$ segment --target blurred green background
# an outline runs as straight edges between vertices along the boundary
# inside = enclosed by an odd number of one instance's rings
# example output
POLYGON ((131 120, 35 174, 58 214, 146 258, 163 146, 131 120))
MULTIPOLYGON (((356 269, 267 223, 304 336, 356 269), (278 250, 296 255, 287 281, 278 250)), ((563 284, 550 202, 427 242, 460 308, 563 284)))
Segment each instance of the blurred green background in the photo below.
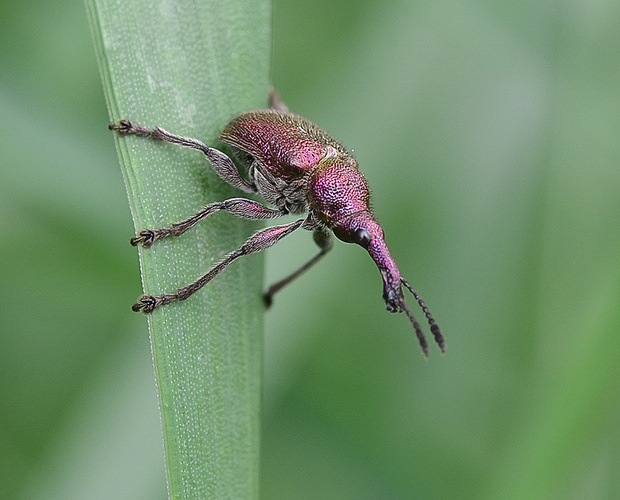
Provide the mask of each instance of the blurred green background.
MULTIPOLYGON (((620 498, 620 2, 329 1, 299 2, 274 1, 273 82, 290 108, 318 123, 353 150, 373 189, 375 211, 403 275, 421 292, 447 337, 448 349, 443 357, 435 347, 425 362, 406 318, 384 312, 379 274, 361 248, 340 243, 317 268, 280 295, 266 317, 262 493, 268 499, 620 498)), ((164 499, 166 491, 158 409, 145 320, 128 309, 141 290, 136 252, 127 243, 133 229, 112 138, 85 12, 81 2, 2 2, 0 38, 0 489, 7 498, 164 499)), ((316 252, 309 234, 299 232, 267 253, 267 281, 277 280, 316 252)))

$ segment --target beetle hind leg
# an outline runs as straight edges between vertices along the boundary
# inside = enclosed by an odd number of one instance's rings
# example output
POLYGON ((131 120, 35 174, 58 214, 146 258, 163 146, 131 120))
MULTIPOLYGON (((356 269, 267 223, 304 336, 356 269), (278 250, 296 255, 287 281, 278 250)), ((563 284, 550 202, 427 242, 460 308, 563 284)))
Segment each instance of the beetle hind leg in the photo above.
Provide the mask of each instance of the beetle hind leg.
POLYGON ((266 308, 268 308, 272 305, 273 299, 273 295, 279 291, 317 263, 331 248, 333 244, 333 238, 331 232, 322 228, 314 228, 313 239, 321 251, 295 271, 283 279, 271 285, 263 295, 263 301, 266 308))
POLYGON ((258 231, 245 241, 241 247, 229 253, 221 260, 207 271, 204 275, 188 285, 178 289, 175 294, 151 295, 144 295, 139 298, 137 303, 132 306, 132 309, 135 313, 140 311, 146 314, 150 314, 157 308, 175 301, 184 300, 188 298, 207 284, 234 261, 243 256, 260 252, 270 247, 286 236, 300 227, 303 223, 305 219, 301 219, 287 224, 265 228, 258 231))

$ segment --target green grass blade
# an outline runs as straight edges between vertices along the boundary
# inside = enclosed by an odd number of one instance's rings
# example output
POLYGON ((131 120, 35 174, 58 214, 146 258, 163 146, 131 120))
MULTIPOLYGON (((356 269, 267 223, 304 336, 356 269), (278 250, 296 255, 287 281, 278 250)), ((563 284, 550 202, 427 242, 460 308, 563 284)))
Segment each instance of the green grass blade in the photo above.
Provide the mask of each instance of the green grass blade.
MULTIPOLYGON (((259 407, 262 352, 262 307, 259 299, 262 283, 262 256, 254 256, 239 260, 204 289, 186 301, 165 306, 148 317, 162 416, 171 498, 257 498, 258 490, 259 407)), ((196 137, 213 145, 220 130, 236 113, 267 105, 270 51, 270 6, 268 0, 233 0, 225 2, 170 1, 156 4, 142 0, 124 2, 86 0, 111 119, 127 118, 147 126, 159 125, 178 134, 196 137)), ((137 137, 117 138, 101 123, 102 131, 116 141, 136 229, 166 226, 193 213, 209 202, 239 194, 220 180, 199 153, 137 137)), ((225 253, 239 246, 257 225, 218 214, 181 237, 157 242, 152 248, 139 251, 144 290, 155 294, 169 292, 195 279, 225 253)))

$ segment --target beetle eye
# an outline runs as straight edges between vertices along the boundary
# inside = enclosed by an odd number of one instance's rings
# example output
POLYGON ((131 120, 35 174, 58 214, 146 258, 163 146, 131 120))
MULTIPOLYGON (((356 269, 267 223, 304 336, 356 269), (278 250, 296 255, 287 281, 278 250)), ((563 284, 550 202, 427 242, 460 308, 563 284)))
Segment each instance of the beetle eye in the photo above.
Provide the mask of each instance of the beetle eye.
POLYGON ((372 237, 369 231, 362 228, 360 228, 355 231, 354 236, 354 241, 362 247, 367 248, 371 242, 372 237))

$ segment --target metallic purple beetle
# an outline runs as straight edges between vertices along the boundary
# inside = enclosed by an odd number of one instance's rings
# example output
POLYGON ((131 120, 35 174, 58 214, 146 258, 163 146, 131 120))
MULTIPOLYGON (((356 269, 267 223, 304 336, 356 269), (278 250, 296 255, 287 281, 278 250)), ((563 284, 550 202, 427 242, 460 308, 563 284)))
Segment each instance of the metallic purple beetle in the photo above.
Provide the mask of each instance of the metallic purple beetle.
POLYGON ((177 300, 184 300, 205 285, 237 258, 264 250, 300 227, 314 232, 314 240, 321 250, 318 254, 295 272, 270 287, 264 295, 265 306, 270 306, 274 294, 318 261, 332 246, 331 231, 343 242, 358 244, 366 249, 378 267, 383 279, 383 296, 388 312, 406 312, 412 324, 424 354, 428 357, 428 346, 424 333, 405 302, 402 285, 411 292, 423 311, 435 340, 443 353, 445 346, 444 339, 430 312, 419 295, 402 276, 386 245, 382 228, 375 220, 369 206, 369 188, 352 155, 334 139, 308 120, 291 113, 272 91, 270 109, 251 111, 234 118, 221 133, 220 141, 232 147, 236 158, 247 174, 247 179, 240 174, 234 162, 224 153, 197 140, 172 134, 159 127, 150 130, 124 119, 108 127, 122 135, 137 135, 202 151, 218 175, 228 183, 247 193, 257 193, 276 208, 270 208, 247 198, 234 198, 209 204, 193 216, 168 228, 141 230, 130 244, 148 247, 161 238, 180 235, 205 218, 221 210, 246 219, 272 219, 291 213, 297 214, 308 213, 305 217, 290 223, 266 228, 256 232, 238 249, 228 254, 197 280, 171 294, 141 296, 132 309, 148 314, 158 307, 177 300))

